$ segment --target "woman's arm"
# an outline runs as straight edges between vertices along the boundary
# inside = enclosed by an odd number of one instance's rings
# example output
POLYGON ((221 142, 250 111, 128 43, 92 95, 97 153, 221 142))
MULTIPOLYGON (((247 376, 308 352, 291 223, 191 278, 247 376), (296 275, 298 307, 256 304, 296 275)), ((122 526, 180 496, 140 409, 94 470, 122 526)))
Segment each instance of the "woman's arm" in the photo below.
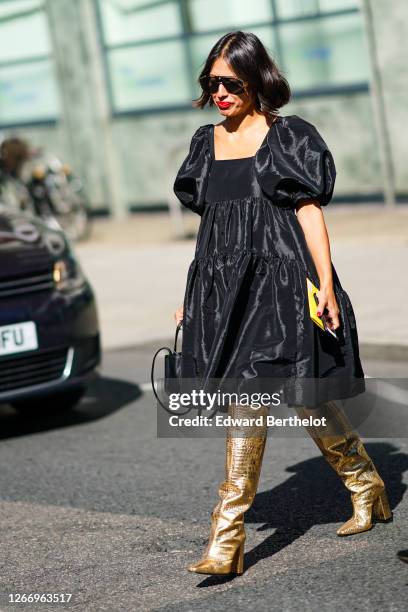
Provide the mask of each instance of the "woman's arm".
POLYGON ((320 285, 320 289, 317 295, 319 303, 318 306, 318 317, 322 314, 326 307, 328 312, 328 323, 333 331, 340 326, 339 311, 335 296, 333 284, 330 247, 328 234, 320 204, 317 201, 311 200, 300 202, 296 207, 297 217, 305 236, 306 242, 313 259, 319 277, 320 285))

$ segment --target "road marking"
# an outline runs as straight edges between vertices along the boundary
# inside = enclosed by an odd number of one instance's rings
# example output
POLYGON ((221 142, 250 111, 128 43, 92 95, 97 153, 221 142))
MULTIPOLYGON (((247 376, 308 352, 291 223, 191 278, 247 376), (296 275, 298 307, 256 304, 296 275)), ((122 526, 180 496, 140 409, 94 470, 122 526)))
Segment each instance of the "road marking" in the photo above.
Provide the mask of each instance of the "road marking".
POLYGON ((153 393, 151 382, 145 382, 138 385, 140 389, 140 390, 145 391, 143 392, 149 391, 153 393))

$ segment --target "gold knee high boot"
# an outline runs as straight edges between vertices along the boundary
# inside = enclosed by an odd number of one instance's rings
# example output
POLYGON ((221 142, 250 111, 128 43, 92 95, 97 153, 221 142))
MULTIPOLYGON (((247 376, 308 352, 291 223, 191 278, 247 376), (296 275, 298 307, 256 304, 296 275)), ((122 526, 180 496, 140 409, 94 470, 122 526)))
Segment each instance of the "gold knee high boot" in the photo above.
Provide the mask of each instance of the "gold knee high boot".
POLYGON ((353 509, 353 516, 336 531, 339 536, 345 536, 367 531, 373 526, 373 520, 386 521, 392 519, 392 514, 383 482, 365 448, 357 432, 354 431, 343 410, 333 401, 329 401, 314 409, 297 406, 296 410, 301 417, 307 417, 313 415, 318 418, 327 417, 326 427, 316 428, 312 426, 307 429, 326 460, 342 479, 345 485, 351 493, 351 498, 353 509))
POLYGON ((189 567, 189 571, 206 574, 243 574, 244 541, 246 537, 244 527, 244 514, 252 504, 258 485, 267 434, 266 417, 268 412, 265 407, 255 410, 247 406, 231 404, 227 413, 234 419, 247 417, 258 418, 262 416, 262 425, 255 424, 248 426, 232 425, 227 428, 225 474, 225 479, 220 485, 218 491, 220 499, 211 514, 211 531, 207 546, 201 560, 189 567))

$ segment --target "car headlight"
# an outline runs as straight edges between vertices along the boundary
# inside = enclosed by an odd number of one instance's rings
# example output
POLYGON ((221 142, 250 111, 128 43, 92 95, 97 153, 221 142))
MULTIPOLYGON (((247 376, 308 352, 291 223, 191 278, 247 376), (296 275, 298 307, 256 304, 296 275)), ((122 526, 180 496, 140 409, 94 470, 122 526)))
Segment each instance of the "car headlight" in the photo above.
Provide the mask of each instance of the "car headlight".
POLYGON ((72 256, 55 261, 53 268, 53 279, 57 289, 63 291, 68 291, 77 289, 81 287, 85 284, 86 280, 80 265, 72 256))

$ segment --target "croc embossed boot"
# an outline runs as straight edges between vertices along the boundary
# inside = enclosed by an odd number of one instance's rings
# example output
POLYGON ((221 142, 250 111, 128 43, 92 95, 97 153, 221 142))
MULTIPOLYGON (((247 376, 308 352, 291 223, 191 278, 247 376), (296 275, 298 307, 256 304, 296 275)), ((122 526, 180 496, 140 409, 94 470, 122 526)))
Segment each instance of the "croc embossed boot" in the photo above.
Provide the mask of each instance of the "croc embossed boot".
POLYGON ((393 520, 383 480, 378 473, 359 436, 353 429, 344 412, 334 401, 329 401, 316 408, 308 408, 304 406, 296 406, 295 408, 301 418, 313 415, 320 419, 324 415, 327 419, 327 427, 320 428, 310 427, 306 428, 326 460, 340 477, 347 488, 351 493, 351 498, 353 509, 353 516, 336 531, 339 536, 353 535, 371 529, 374 521, 387 522, 393 520))
POLYGON ((243 567, 245 534, 244 525, 244 514, 251 506, 255 496, 259 480, 267 433, 266 416, 268 412, 265 407, 255 410, 247 406, 231 404, 227 413, 234 419, 250 417, 255 418, 262 416, 262 424, 245 425, 235 424, 227 427, 226 448, 225 479, 220 485, 218 491, 220 499, 211 514, 211 528, 209 540, 203 556, 199 561, 188 568, 188 571, 205 574, 243 574, 243 567))

